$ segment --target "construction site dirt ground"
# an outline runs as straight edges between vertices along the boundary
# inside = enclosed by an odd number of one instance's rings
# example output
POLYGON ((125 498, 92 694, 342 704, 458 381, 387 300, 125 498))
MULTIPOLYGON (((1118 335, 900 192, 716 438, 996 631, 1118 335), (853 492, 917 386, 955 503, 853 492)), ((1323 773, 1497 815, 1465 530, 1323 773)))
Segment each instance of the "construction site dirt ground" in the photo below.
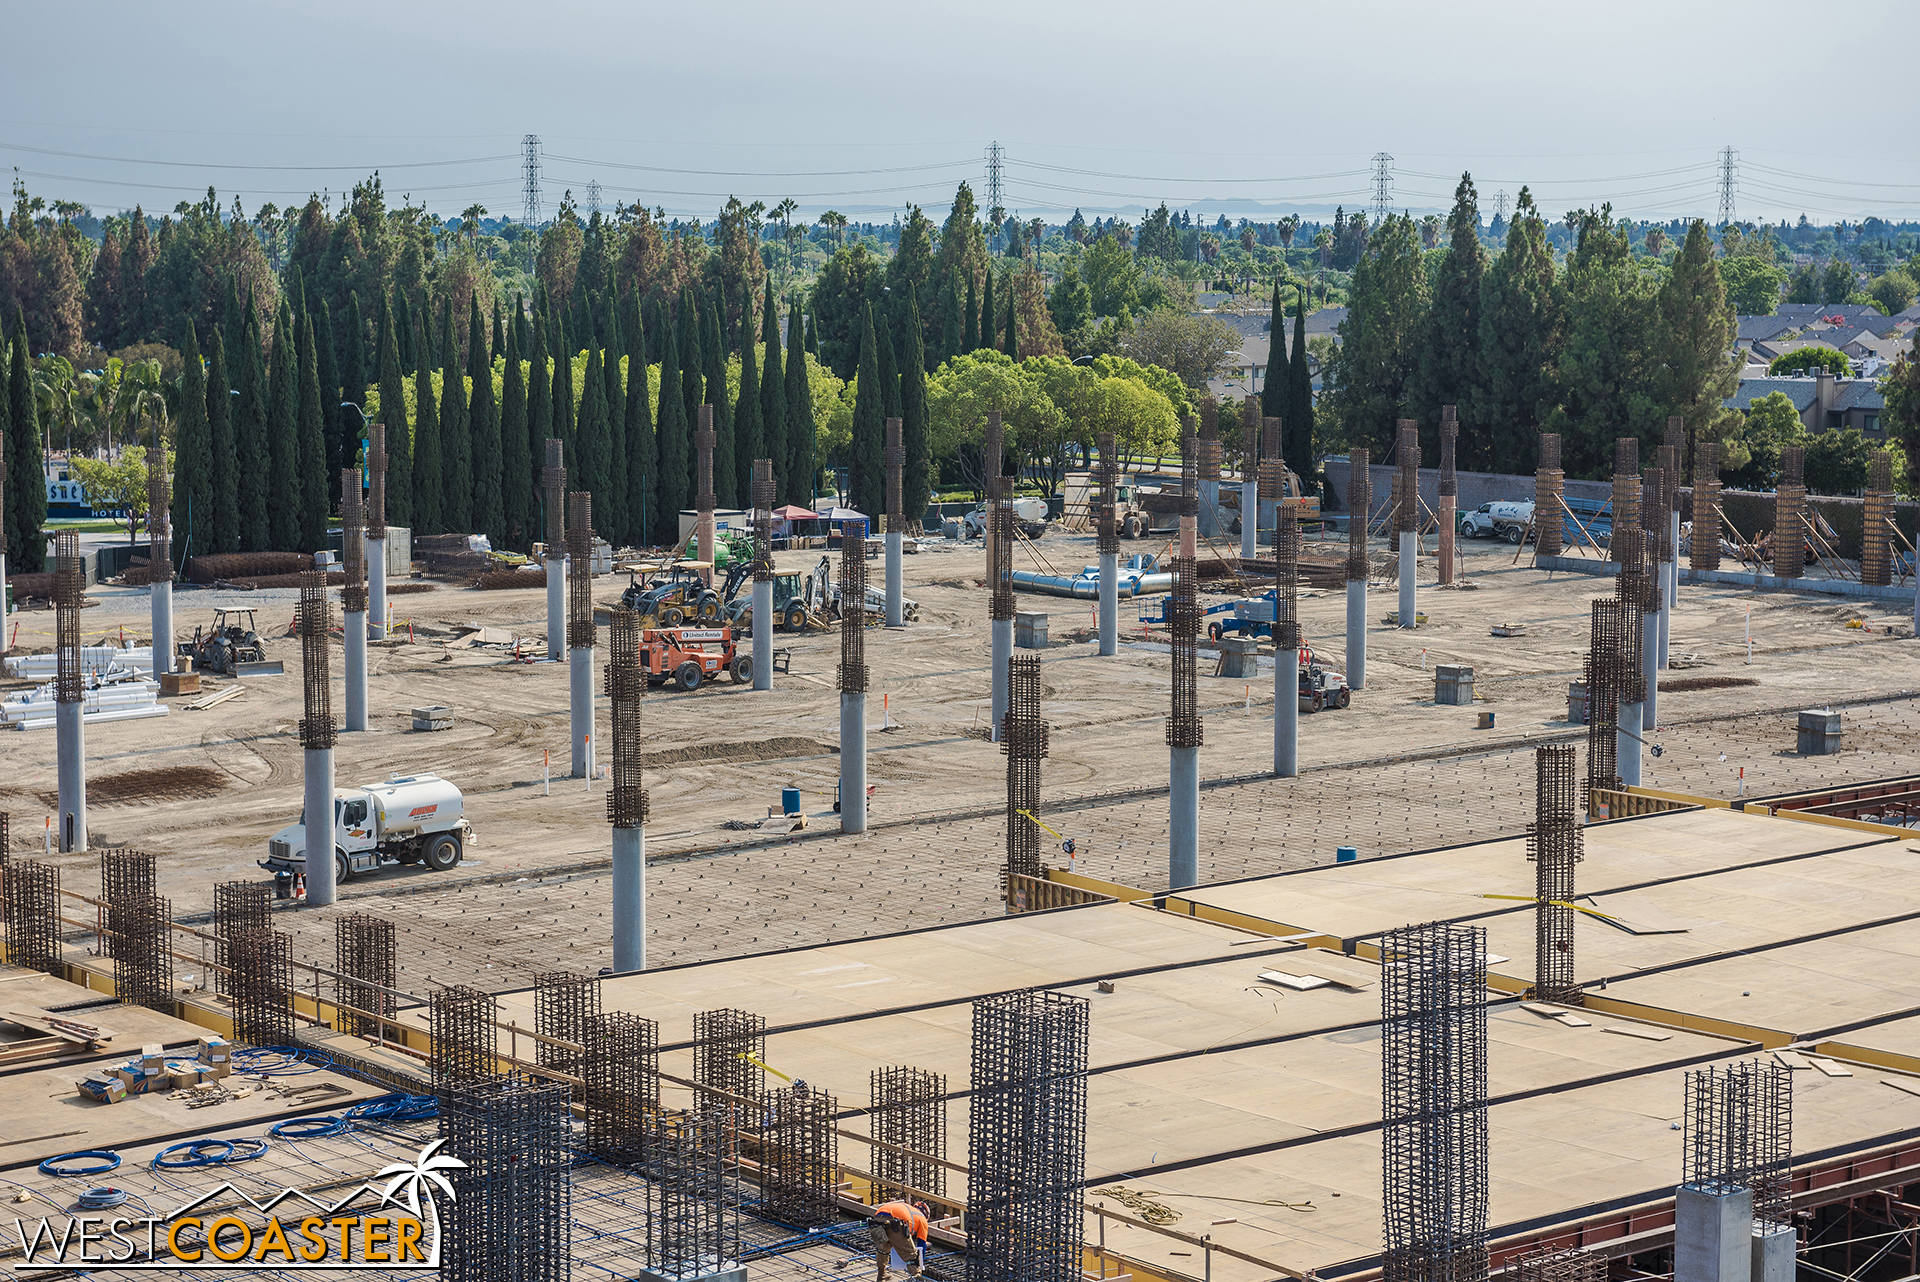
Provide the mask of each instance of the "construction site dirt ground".
MULTIPOLYGON (((979 543, 937 543, 905 560, 906 593, 920 604, 916 624, 868 634, 870 832, 841 838, 833 808, 838 746, 837 633, 775 634, 792 659, 768 695, 723 680, 691 693, 652 690, 643 705, 651 807, 648 930, 650 964, 814 943, 999 914, 1004 834, 1004 759, 989 738, 989 629, 979 543), (791 834, 760 829, 787 786, 801 789, 807 828, 791 834)), ((1588 644, 1589 600, 1612 590, 1606 578, 1536 571, 1505 544, 1462 542, 1458 584, 1441 590, 1426 558, 1418 579, 1425 626, 1400 632, 1382 622, 1397 603, 1392 583, 1377 580, 1370 591, 1367 684, 1348 709, 1300 715, 1300 778, 1272 780, 1272 659, 1254 681, 1213 676, 1214 654, 1201 651, 1203 882, 1332 860, 1338 844, 1375 856, 1522 831, 1531 813, 1533 745, 1585 738, 1566 710, 1588 644), (1475 668, 1475 706, 1435 705, 1435 664, 1475 668), (1523 636, 1493 637, 1498 624, 1525 624, 1523 636)), ((397 921, 407 978, 504 986, 556 965, 585 970, 610 963, 605 783, 569 779, 566 669, 465 637, 478 626, 542 652, 546 599, 542 589, 488 592, 445 585, 393 599, 397 638, 370 646, 370 730, 342 735, 334 757, 340 785, 434 770, 462 787, 477 840, 458 870, 391 867, 344 884, 339 910, 375 909, 397 921), (451 709, 451 730, 414 732, 409 711, 431 703, 451 709)), ((1920 771, 1920 653, 1905 613, 1874 603, 1725 586, 1683 586, 1672 622, 1670 671, 1644 784, 1723 798, 1920 771), (1801 757, 1795 750, 1794 711, 1830 703, 1847 708, 1845 749, 1836 757, 1801 757)), ((252 604, 286 675, 245 680, 246 695, 199 712, 172 698, 169 717, 87 728, 92 842, 154 851, 160 888, 183 918, 209 909, 215 882, 258 878, 268 836, 300 813, 300 678, 291 589, 238 593, 180 586, 174 596, 176 626, 184 637, 219 604, 252 604)), ((1041 817, 1076 844, 1077 871, 1147 889, 1165 886, 1168 659, 1158 597, 1123 603, 1120 654, 1102 660, 1092 642, 1093 602, 1022 595, 1018 607, 1051 616, 1042 705, 1051 730, 1041 817)), ((12 813, 15 854, 38 853, 56 789, 53 733, 21 732, 0 739, 0 808, 12 813)), ((146 589, 90 588, 84 639, 147 636, 146 589)), ((1301 592, 1305 639, 1336 667, 1344 659, 1344 592, 1301 592)), ((331 962, 329 909, 279 914, 306 960, 331 962)), ((1093 538, 1053 532, 1033 549, 1069 574, 1094 559, 1093 538)), ((97 890, 97 856, 55 854, 67 890, 97 890)), ((51 611, 15 614, 17 648, 51 648, 51 611)), ((611 606, 627 580, 621 574, 596 581, 595 601, 611 606)), ((780 571, 810 569, 820 552, 780 554, 780 571)), ((607 701, 599 699, 596 738, 605 744, 607 701)), ((334 711, 343 711, 334 649, 334 711)), ((1307 551, 1343 556, 1344 542, 1307 551)))

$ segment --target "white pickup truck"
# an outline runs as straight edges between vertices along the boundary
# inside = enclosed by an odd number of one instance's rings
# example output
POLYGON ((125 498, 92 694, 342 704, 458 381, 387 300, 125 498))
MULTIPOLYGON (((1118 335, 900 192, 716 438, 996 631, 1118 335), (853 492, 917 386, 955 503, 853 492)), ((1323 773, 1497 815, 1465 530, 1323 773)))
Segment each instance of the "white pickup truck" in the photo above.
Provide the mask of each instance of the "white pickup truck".
MULTIPOLYGON (((464 847, 475 840, 463 813, 465 800, 457 787, 431 772, 408 776, 394 775, 385 781, 337 791, 334 804, 333 841, 336 882, 343 882, 356 873, 375 871, 383 861, 407 864, 422 862, 437 872, 459 865, 464 847)), ((276 832, 268 843, 268 857, 257 865, 278 875, 306 872, 306 814, 299 821, 276 832)))
POLYGON ((1457 528, 1459 535, 1470 538, 1497 538, 1513 544, 1520 543, 1534 514, 1535 504, 1530 500, 1517 502, 1493 502, 1484 504, 1459 516, 1457 528))

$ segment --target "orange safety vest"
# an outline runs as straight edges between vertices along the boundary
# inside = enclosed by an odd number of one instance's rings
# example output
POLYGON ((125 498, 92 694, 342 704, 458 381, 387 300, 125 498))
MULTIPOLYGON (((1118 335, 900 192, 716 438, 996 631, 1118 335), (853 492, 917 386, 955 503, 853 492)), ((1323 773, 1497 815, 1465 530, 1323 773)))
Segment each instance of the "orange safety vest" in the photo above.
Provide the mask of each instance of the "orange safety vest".
POLYGON ((890 1216, 906 1224, 913 1237, 923 1243, 928 1239, 930 1227, 927 1217, 915 1207, 905 1202, 895 1201, 876 1207, 873 1213, 876 1217, 884 1215, 890 1216))

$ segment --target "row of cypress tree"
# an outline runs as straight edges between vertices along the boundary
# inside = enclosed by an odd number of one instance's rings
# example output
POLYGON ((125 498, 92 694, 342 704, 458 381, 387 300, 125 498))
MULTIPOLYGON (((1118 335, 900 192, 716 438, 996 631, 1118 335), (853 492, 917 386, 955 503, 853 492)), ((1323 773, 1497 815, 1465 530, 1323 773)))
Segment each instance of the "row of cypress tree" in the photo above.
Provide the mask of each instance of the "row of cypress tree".
POLYGON ((0 553, 6 553, 8 573, 39 573, 45 570, 45 541, 41 533, 48 509, 39 421, 31 375, 26 324, 23 310, 16 304, 6 360, 0 362, 0 452, 0 462, 4 462, 4 523, 0 525, 0 553))
POLYGON ((1287 468, 1311 484, 1315 461, 1313 442, 1314 413, 1312 385, 1305 336, 1305 291, 1296 293, 1290 358, 1283 369, 1281 362, 1286 311, 1277 279, 1272 294, 1270 330, 1272 338, 1267 377, 1259 397, 1262 416, 1281 419, 1281 450, 1287 468))

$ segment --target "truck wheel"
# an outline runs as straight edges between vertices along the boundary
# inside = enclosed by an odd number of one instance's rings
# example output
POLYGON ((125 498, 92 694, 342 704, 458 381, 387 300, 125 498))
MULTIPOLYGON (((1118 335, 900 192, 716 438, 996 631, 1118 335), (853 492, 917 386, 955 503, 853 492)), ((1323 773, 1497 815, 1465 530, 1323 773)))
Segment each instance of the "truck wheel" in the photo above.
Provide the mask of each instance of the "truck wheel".
POLYGON ((796 606, 789 609, 785 617, 785 626, 789 631, 798 632, 803 630, 805 622, 805 613, 801 608, 796 606))
POLYGON ((704 621, 714 621, 718 619, 720 614, 720 605, 717 596, 703 598, 698 604, 698 618, 704 621))
POLYGON ((753 676, 751 655, 741 654, 735 656, 730 669, 732 681, 736 684, 744 685, 751 684, 753 676))
POLYGON ((1521 543, 1524 535, 1523 527, 1517 526, 1511 526, 1505 532, 1504 536, 1507 543, 1517 545, 1521 543))
POLYGON ((1208 625, 1208 637, 1217 644, 1223 638, 1223 630, 1221 625, 1216 622, 1208 625))
POLYGON ((352 871, 343 851, 336 846, 334 853, 334 869, 336 885, 345 883, 352 875, 352 871))
POLYGON ((461 847, 458 839, 449 834, 440 834, 430 839, 424 850, 424 861, 431 870, 438 871, 446 871, 458 865, 461 859, 461 847))
POLYGON ((1350 706, 1351 698, 1351 690, 1347 688, 1342 688, 1337 695, 1337 707, 1341 709, 1345 709, 1350 706))
POLYGON ((690 661, 681 665, 674 674, 674 681, 682 690, 690 692, 697 690, 701 684, 702 674, 698 664, 690 661))
POLYGON ((670 628, 680 627, 684 621, 684 613, 678 606, 665 608, 661 614, 661 622, 663 627, 670 628))
POLYGON ((1135 517, 1129 516, 1123 520, 1121 531, 1121 537, 1131 540, 1139 537, 1139 529, 1135 517))

